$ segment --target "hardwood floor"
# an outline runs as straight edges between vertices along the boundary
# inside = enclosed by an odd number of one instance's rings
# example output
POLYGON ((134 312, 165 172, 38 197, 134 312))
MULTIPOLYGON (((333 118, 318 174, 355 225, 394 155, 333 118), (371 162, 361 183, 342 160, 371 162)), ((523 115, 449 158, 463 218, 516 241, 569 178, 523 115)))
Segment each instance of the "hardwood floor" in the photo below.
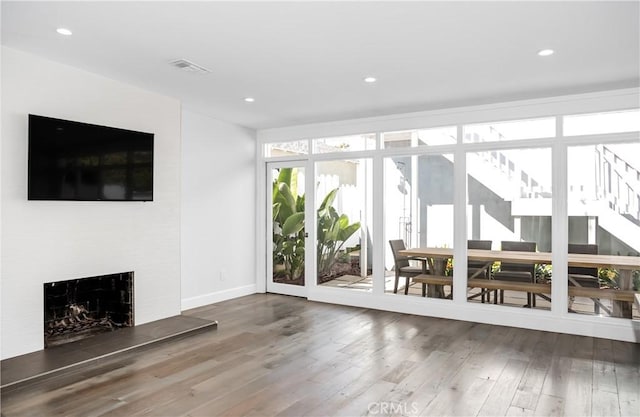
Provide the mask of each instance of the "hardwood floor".
POLYGON ((257 294, 189 311, 188 315, 219 321, 218 330, 166 342, 132 353, 127 353, 2 390, 2 415, 7 416, 240 416, 287 416, 436 415, 493 416, 499 415, 636 416, 640 414, 640 345, 606 340, 424 317, 311 302, 288 296, 257 294))

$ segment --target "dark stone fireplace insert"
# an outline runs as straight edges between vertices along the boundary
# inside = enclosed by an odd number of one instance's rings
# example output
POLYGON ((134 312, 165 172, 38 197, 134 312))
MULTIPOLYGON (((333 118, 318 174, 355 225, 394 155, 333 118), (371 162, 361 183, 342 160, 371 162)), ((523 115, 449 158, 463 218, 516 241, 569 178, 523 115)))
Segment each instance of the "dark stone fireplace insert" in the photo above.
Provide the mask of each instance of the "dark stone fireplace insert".
POLYGON ((44 284, 44 335, 45 347, 50 347, 82 339, 100 333, 115 330, 122 327, 130 327, 134 325, 133 290, 133 271, 115 274, 62 281, 44 284))

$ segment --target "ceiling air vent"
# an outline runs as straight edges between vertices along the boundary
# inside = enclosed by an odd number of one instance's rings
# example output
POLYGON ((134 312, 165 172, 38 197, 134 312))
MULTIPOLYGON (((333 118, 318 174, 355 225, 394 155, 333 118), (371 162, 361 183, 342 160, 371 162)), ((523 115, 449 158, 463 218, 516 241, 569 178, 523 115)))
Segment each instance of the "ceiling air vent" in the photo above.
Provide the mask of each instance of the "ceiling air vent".
POLYGON ((203 73, 207 73, 211 72, 210 70, 185 59, 176 59, 178 60, 171 61, 170 64, 176 67, 185 71, 192 72, 203 73))

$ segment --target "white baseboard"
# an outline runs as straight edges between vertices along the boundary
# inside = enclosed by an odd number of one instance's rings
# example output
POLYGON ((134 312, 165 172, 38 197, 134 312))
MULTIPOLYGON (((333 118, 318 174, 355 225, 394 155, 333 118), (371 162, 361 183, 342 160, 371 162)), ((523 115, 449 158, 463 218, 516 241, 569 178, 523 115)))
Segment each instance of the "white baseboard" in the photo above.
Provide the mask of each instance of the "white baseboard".
POLYGON ((253 294, 256 293, 256 285, 254 284, 238 287, 188 298, 181 300, 181 309, 182 311, 207 305, 231 299, 253 294))

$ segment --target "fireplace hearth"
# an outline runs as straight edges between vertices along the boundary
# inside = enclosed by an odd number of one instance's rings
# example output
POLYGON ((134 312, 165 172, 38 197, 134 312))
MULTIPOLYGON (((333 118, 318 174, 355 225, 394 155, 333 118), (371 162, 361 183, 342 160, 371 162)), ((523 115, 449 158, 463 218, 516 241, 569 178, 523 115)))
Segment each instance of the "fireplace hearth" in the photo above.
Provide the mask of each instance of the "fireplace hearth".
POLYGON ((133 304, 133 271, 115 274, 75 279, 44 284, 44 341, 45 347, 51 347, 79 340, 96 334, 115 330, 122 327, 130 327, 134 325, 133 304))

